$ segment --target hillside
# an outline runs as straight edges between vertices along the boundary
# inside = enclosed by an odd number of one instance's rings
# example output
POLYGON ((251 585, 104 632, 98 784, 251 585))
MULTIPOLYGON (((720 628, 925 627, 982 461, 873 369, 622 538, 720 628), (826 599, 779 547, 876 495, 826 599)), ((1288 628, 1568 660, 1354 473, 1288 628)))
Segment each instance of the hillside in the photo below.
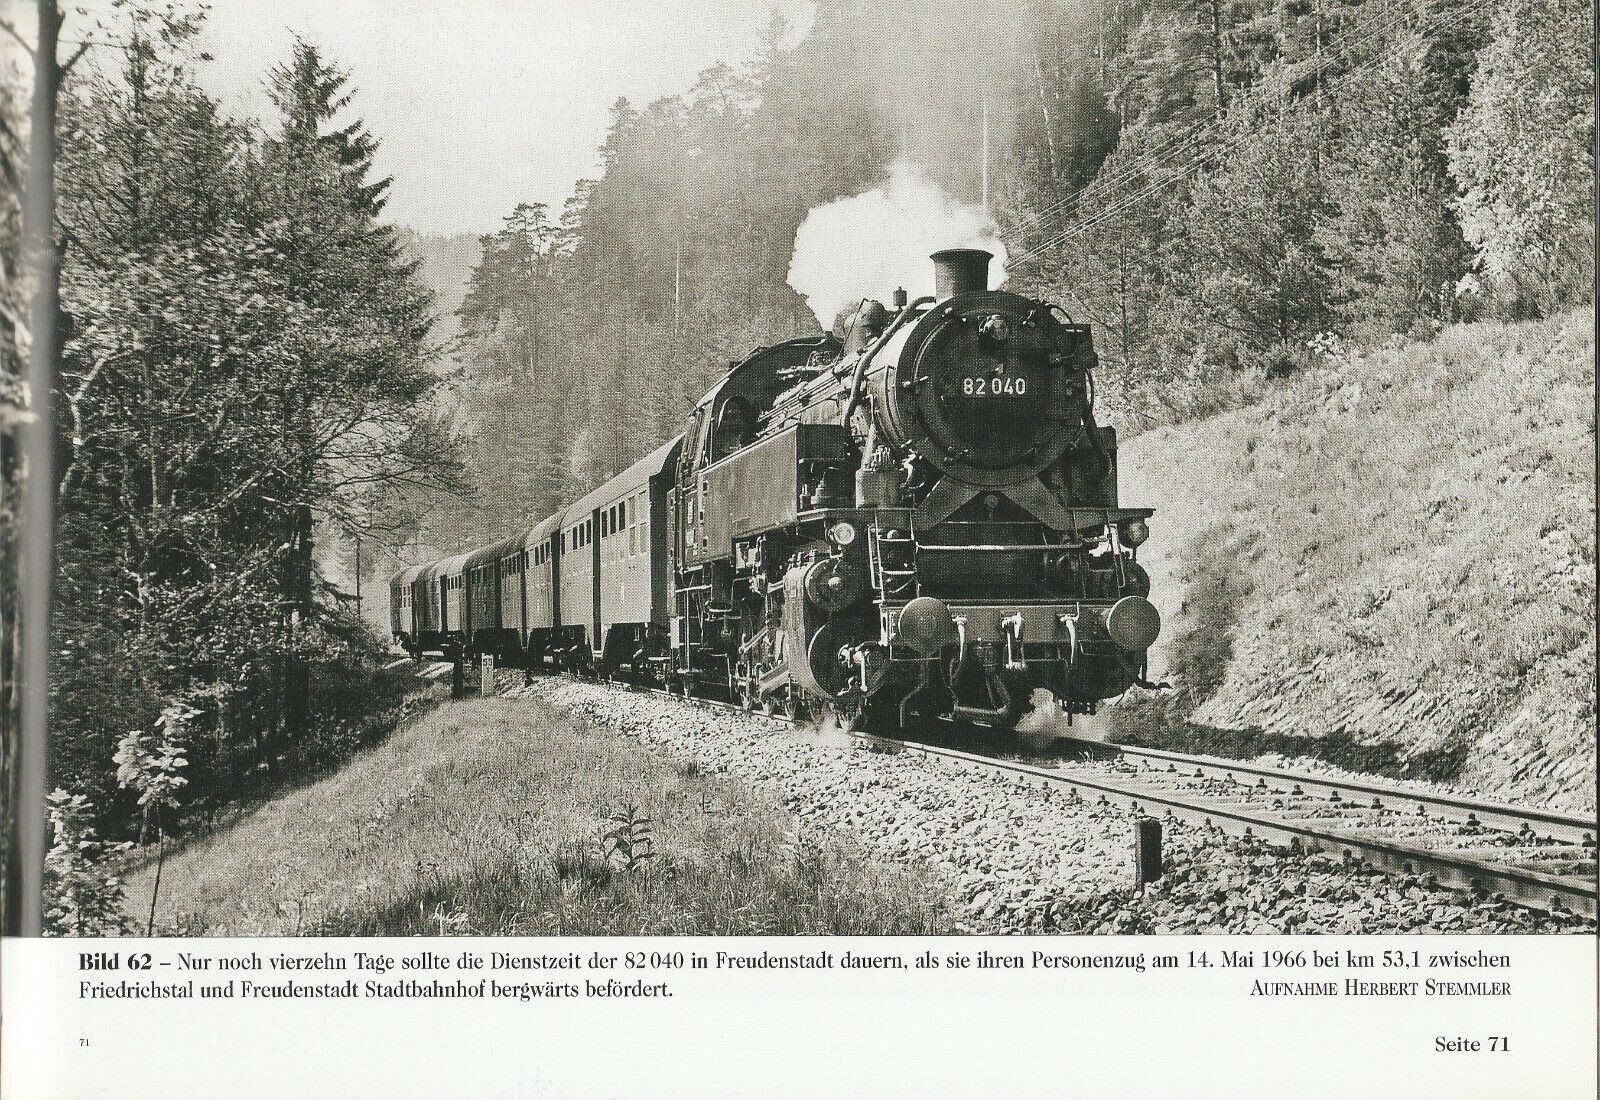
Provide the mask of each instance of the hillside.
POLYGON ((1116 720, 1117 736, 1233 752, 1270 751, 1313 756, 1363 770, 1452 781, 1494 797, 1587 808, 1595 805, 1595 518, 1594 321, 1588 309, 1540 322, 1450 326, 1435 341, 1334 358, 1252 407, 1137 437, 1122 450, 1124 499, 1158 509, 1143 556, 1166 624, 1154 665, 1175 687, 1162 700, 1145 695, 1125 701, 1116 720))
MULTIPOLYGON (((949 929, 937 884, 804 826, 768 792, 669 757, 528 700, 476 699, 435 708, 358 755, 336 773, 246 810, 233 820, 170 851, 161 872, 154 923, 161 932, 187 935, 644 934, 930 934, 949 929)), ((135 930, 148 921, 156 867, 147 859, 128 879, 126 912, 135 930)))

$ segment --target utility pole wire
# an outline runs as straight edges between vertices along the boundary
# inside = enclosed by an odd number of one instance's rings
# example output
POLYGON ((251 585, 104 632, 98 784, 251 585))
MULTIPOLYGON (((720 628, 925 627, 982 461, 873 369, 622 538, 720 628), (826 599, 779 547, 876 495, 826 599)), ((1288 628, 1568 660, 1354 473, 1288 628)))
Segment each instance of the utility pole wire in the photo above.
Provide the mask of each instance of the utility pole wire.
MULTIPOLYGON (((1035 213, 1026 215, 1020 220, 1038 229, 1049 218, 1085 200, 1105 197, 1130 185, 1139 186, 1139 179, 1199 146, 1219 130, 1217 117, 1213 116, 1196 121, 1173 137, 1166 146, 1128 164, 1101 175, 1070 194, 1035 213)), ((1415 14, 1420 16, 1446 0, 1423 0, 1415 11, 1404 7, 1397 15, 1386 9, 1383 15, 1373 17, 1368 24, 1352 27, 1347 36, 1348 44, 1333 56, 1315 66, 1311 74, 1319 78, 1324 70, 1336 66, 1340 60, 1353 55, 1385 39, 1394 28, 1415 14)), ((1246 91, 1246 98, 1278 83, 1292 82, 1297 75, 1286 70, 1273 79, 1246 91)))
MULTIPOLYGON (((1170 174, 1135 193, 1115 200, 1105 208, 1076 223, 1007 263, 1011 267, 1035 260, 1044 252, 1067 242, 1106 220, 1123 212, 1133 205, 1179 179, 1189 175, 1209 161, 1225 155, 1244 141, 1256 136, 1260 127, 1249 127, 1220 145, 1204 151, 1170 174)), ((1447 15, 1437 20, 1419 34, 1419 40, 1425 41, 1444 25, 1470 16, 1487 5, 1491 0, 1477 0, 1453 18, 1447 15)), ((1343 86, 1387 60, 1388 54, 1384 51, 1330 84, 1334 87, 1343 86)))

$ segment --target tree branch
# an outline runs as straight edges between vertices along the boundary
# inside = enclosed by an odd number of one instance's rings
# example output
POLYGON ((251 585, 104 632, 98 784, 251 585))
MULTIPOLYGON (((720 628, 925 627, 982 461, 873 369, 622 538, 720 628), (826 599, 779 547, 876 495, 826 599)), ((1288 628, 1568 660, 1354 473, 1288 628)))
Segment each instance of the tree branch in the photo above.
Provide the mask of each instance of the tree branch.
POLYGON ((68 60, 60 66, 59 71, 62 78, 65 78, 72 68, 91 46, 90 42, 83 42, 68 60))
POLYGON ((0 28, 18 42, 28 54, 30 58, 36 59, 36 49, 26 41, 8 21, 0 19, 0 28))

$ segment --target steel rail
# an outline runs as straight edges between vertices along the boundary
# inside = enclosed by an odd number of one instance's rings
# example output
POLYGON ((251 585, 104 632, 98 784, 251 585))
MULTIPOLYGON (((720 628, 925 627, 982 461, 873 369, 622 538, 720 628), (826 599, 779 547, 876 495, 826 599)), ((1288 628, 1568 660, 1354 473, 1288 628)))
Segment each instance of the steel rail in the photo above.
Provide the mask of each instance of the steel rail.
POLYGON ((1082 742, 1152 767, 1164 763, 1167 771, 1191 769, 1191 774, 1233 781, 1292 794, 1320 795, 1336 803, 1356 795, 1373 808, 1399 810, 1406 806, 1468 825, 1482 825, 1522 834, 1535 833, 1579 845, 1594 846, 1596 834, 1595 818, 1536 807, 1517 805, 1414 789, 1363 779, 1340 778, 1267 766, 1251 762, 1121 744, 1082 742), (1253 778, 1253 783, 1238 779, 1239 775, 1253 778))
POLYGON ((967 768, 1003 772, 1031 785, 1062 786, 1082 796, 1087 792, 1099 802, 1219 830, 1234 835, 1253 837, 1334 853, 1391 870, 1427 876, 1444 885, 1499 894, 1531 906, 1549 909, 1565 908, 1592 919, 1596 916, 1596 884, 1592 879, 1548 874, 1384 839, 1343 834, 1335 830, 1291 823, 1262 812, 1249 810, 1190 793, 1161 791, 1138 783, 1122 783, 1104 777, 998 759, 934 745, 857 732, 849 735, 860 742, 890 751, 916 753, 967 768))
MULTIPOLYGON (((1596 880, 1591 876, 1551 874, 1529 868, 1525 847, 1508 847, 1505 854, 1522 858, 1521 864, 1488 860, 1489 847, 1429 848, 1372 835, 1370 826, 1347 831, 1299 822, 1255 807, 1245 799, 1234 802, 1194 792, 1161 790, 1137 779, 1139 771, 1126 780, 1059 767, 1044 767, 922 742, 846 729, 849 739, 879 751, 916 754, 957 768, 1003 774, 1031 786, 1062 788, 1097 802, 1247 838, 1258 838, 1298 848, 1325 852, 1392 871, 1422 876, 1436 884, 1500 896, 1533 908, 1568 911, 1592 920, 1597 916, 1596 880)), ((1458 824, 1516 823, 1502 831, 1525 838, 1536 822, 1546 824, 1546 832, 1587 828, 1572 845, 1594 859, 1594 825, 1575 815, 1282 771, 1246 762, 1095 742, 1095 746, 1169 764, 1167 769, 1141 768, 1156 775, 1178 774, 1178 764, 1190 765, 1196 778, 1226 779, 1235 773, 1257 777, 1258 784, 1239 784, 1247 791, 1276 791, 1266 779, 1328 792, 1322 805, 1331 808, 1392 810, 1396 801, 1454 821, 1457 814, 1467 814, 1458 824), (1379 804, 1363 806, 1345 799, 1343 792, 1368 794, 1379 804)), ((670 692, 663 688, 630 689, 791 725, 798 720, 776 713, 749 711, 739 704, 670 692)), ((1563 853, 1551 848, 1551 856, 1561 861, 1563 853)))

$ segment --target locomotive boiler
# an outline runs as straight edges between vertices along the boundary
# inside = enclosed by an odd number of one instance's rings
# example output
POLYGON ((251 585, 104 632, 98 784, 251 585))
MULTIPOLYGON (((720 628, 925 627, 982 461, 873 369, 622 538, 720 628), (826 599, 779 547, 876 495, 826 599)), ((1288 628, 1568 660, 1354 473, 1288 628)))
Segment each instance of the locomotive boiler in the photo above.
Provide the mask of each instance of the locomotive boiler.
POLYGON ((913 301, 863 302, 829 335, 765 348, 737 364, 696 407, 685 430, 674 480, 672 675, 690 691, 716 687, 762 708, 818 706, 853 722, 867 716, 904 724, 921 714, 1009 727, 1047 692, 1066 715, 1083 714, 1145 679, 1146 655, 1161 628, 1137 554, 1152 510, 1122 507, 1118 499, 1115 432, 1094 422, 1092 333, 1047 303, 987 287, 988 252, 958 248, 934 254, 936 294, 913 301))

